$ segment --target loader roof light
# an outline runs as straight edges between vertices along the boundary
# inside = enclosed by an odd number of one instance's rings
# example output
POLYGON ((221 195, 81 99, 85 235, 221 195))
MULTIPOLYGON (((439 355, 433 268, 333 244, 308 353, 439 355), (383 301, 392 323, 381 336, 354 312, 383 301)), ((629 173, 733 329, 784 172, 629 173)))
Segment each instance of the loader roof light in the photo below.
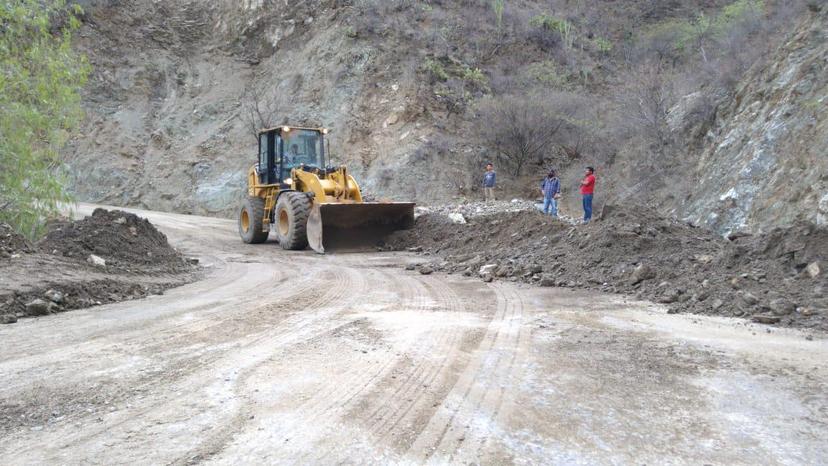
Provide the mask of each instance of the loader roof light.
POLYGON ((327 128, 322 128, 320 132, 322 133, 320 134, 327 135, 329 131, 327 128))
POLYGON ((292 129, 288 126, 284 126, 283 128, 282 126, 282 131, 284 132, 288 132, 292 129))

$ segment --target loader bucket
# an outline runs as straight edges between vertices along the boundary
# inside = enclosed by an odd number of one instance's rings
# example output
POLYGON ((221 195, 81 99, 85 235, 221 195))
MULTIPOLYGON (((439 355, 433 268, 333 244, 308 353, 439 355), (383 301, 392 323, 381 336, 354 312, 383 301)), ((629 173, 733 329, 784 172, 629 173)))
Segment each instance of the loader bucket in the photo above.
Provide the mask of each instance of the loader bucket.
POLYGON ((312 249, 321 254, 335 250, 358 250, 376 245, 380 240, 394 231, 414 227, 414 203, 314 203, 308 220, 307 229, 308 241, 312 249))

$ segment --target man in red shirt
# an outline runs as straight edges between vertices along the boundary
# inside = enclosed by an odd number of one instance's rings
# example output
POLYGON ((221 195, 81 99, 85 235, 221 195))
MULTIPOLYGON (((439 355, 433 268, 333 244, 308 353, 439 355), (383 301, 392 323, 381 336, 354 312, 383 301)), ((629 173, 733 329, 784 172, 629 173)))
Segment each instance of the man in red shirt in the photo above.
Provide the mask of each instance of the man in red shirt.
POLYGON ((592 203, 595 183, 594 168, 588 166, 585 170, 585 177, 581 183, 581 192, 583 200, 584 217, 583 222, 585 224, 591 220, 592 214, 592 203))

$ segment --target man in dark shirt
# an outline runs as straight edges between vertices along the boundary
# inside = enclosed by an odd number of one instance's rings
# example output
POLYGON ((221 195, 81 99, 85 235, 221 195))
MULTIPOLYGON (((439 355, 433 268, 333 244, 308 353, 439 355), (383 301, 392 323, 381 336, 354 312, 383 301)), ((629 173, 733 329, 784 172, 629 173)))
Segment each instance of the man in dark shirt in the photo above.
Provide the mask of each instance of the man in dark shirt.
POLYGON ((494 201, 495 197, 494 190, 496 182, 496 174, 493 167, 493 164, 489 163, 486 166, 486 171, 483 177, 483 186, 485 199, 488 203, 488 201, 494 201))
POLYGON ((549 214, 554 217, 557 217, 558 213, 557 204, 557 200, 560 196, 560 181, 556 175, 555 171, 551 170, 541 184, 541 191, 544 197, 543 212, 545 214, 549 214))

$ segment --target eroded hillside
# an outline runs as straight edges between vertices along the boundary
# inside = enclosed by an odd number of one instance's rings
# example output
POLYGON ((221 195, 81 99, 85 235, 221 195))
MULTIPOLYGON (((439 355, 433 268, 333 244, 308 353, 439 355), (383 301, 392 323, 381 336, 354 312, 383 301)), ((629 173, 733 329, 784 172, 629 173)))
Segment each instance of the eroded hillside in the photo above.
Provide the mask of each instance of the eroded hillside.
POLYGON ((597 201, 657 202, 664 210, 725 231, 790 223, 795 217, 815 221, 818 202, 825 204, 825 51, 825 13, 816 5, 748 1, 648 2, 634 0, 573 5, 563 1, 485 2, 339 1, 149 1, 88 0, 80 45, 95 69, 86 94, 87 124, 67 152, 75 189, 82 200, 213 215, 230 215, 243 193, 245 171, 253 161, 255 123, 317 124, 331 127, 336 162, 347 163, 372 194, 430 203, 478 196, 475 177, 483 160, 497 160, 506 194, 534 196, 534 177, 550 166, 563 170, 565 191, 574 192, 582 164, 597 165, 603 189, 597 201), (518 171, 499 149, 501 141, 493 132, 504 120, 495 110, 505 103, 530 103, 560 126, 518 171), (712 18, 710 40, 690 33, 707 17, 712 18), (258 102, 259 122, 247 119, 253 102, 258 102), (649 99, 658 99, 657 106, 641 105, 649 99), (665 57, 656 66, 652 57, 665 57))

